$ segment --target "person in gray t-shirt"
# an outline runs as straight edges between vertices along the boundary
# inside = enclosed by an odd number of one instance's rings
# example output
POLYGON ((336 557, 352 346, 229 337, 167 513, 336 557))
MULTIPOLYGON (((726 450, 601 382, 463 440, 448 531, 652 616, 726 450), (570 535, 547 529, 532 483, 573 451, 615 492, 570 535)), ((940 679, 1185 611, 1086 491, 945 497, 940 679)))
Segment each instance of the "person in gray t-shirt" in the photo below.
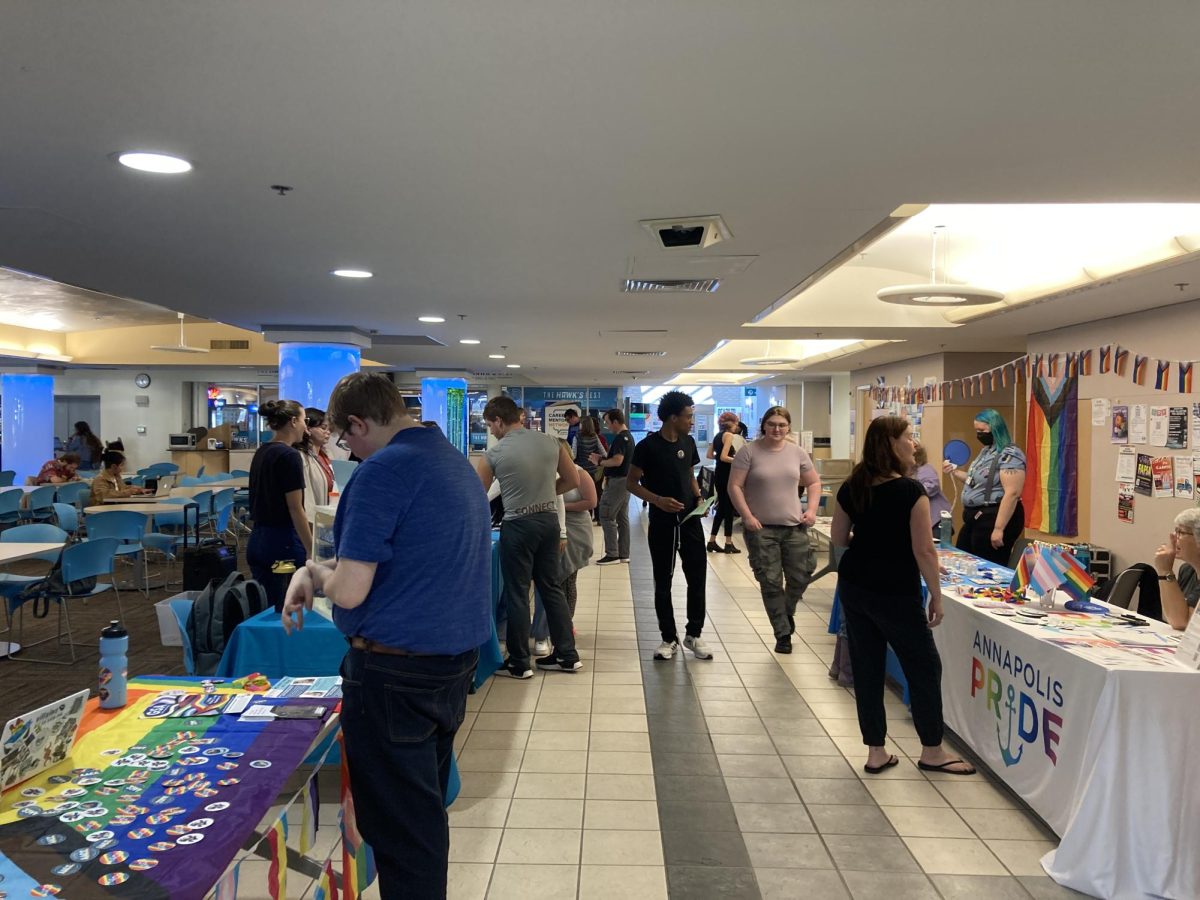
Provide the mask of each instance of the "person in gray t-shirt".
POLYGON ((577 471, 568 451, 552 436, 526 429, 521 421, 521 411, 509 397, 501 396, 490 399, 483 414, 497 443, 486 451, 477 469, 485 490, 498 478, 505 509, 499 545, 500 565, 504 583, 503 594, 507 615, 506 641, 509 657, 502 671, 518 680, 532 677, 529 649, 530 624, 529 589, 531 581, 536 584, 543 601, 554 646, 552 654, 535 660, 539 670, 575 672, 582 667, 574 642, 571 617, 559 577, 559 555, 566 547, 560 537, 556 498, 577 486, 577 471))

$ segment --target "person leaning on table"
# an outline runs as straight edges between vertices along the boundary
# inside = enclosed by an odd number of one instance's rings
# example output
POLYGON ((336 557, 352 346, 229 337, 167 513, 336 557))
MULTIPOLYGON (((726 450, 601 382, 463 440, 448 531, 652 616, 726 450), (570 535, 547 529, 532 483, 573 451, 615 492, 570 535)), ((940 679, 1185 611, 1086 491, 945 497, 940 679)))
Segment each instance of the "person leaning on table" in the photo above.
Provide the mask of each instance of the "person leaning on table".
POLYGON ((111 450, 103 452, 99 460, 104 469, 91 481, 89 506, 98 506, 105 502, 106 498, 121 498, 150 493, 148 489, 126 485, 123 480, 122 474, 126 458, 121 452, 111 450))
POLYGON ((442 900, 447 891, 449 835, 445 804, 455 736, 464 719, 466 700, 478 661, 478 647, 492 636, 490 589, 490 517, 486 495, 468 461, 438 431, 423 427, 409 416, 396 386, 382 375, 362 372, 345 376, 331 392, 327 418, 353 452, 363 460, 343 490, 334 523, 335 561, 309 562, 292 577, 282 617, 285 631, 303 626, 304 611, 311 608, 314 591, 322 591, 333 605, 334 623, 351 644, 342 663, 343 695, 341 722, 358 826, 375 853, 382 900, 442 900))
POLYGON ((1186 628, 1200 598, 1200 577, 1197 573, 1200 568, 1200 508, 1188 508, 1175 518, 1173 531, 1168 538, 1168 543, 1159 547, 1155 555, 1154 565, 1159 577, 1159 585, 1163 614, 1167 621, 1174 629, 1181 630, 1186 628), (1176 559, 1183 559, 1177 577, 1173 569, 1176 559))
POLYGON ((874 775, 900 763, 886 748, 887 728, 884 700, 884 682, 888 644, 894 649, 909 686, 913 721, 922 745, 918 768, 968 776, 976 771, 968 764, 949 755, 942 745, 944 730, 941 689, 941 661, 930 630, 942 622, 943 611, 937 550, 932 540, 928 498, 920 484, 903 474, 913 469, 915 443, 907 420, 889 416, 872 420, 865 435, 862 459, 838 492, 831 530, 833 547, 845 549, 838 567, 838 587, 847 627, 859 726, 869 753, 863 770, 874 775), (928 610, 922 609, 922 575, 929 590, 928 610))

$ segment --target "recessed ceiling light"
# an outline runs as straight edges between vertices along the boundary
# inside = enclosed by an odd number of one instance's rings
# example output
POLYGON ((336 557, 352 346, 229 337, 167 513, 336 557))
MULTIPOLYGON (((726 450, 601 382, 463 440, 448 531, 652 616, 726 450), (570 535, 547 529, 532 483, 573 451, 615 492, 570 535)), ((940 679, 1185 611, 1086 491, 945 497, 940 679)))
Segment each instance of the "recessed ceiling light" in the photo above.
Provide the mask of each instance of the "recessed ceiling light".
POLYGON ((460 344, 475 345, 479 344, 481 340, 470 338, 464 338, 459 341, 460 344))
POLYGON ((505 359, 507 355, 503 354, 489 354, 489 359, 505 359))
POLYGON ((181 174, 191 171, 193 167, 191 163, 185 159, 164 154, 145 152, 127 152, 117 155, 117 161, 124 166, 140 171, 158 174, 181 174))
POLYGON ((417 320, 423 323, 438 324, 446 322, 443 317, 429 315, 431 316, 420 316, 417 320))
POLYGON ((367 270, 353 269, 335 269, 330 273, 339 277, 355 279, 364 279, 373 277, 373 273, 367 270))
POLYGON ((520 364, 507 364, 507 368, 513 369, 517 369, 521 368, 520 364))

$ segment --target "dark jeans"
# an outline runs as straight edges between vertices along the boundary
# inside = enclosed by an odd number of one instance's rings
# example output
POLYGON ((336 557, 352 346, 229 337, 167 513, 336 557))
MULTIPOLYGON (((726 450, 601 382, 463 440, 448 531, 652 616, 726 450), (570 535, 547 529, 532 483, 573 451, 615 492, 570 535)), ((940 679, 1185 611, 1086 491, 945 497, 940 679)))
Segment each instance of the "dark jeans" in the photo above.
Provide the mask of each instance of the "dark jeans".
POLYGON ((777 639, 793 634, 796 606, 803 596, 815 567, 813 548, 806 528, 798 526, 776 526, 768 525, 759 531, 744 531, 751 568, 760 586, 764 606, 777 639))
POLYGON ((341 721, 358 827, 374 851, 382 900, 441 900, 446 897, 449 842, 445 798, 451 765, 454 737, 465 716, 466 699, 478 661, 478 649, 453 656, 395 656, 350 649, 342 662, 343 694, 341 721))
POLYGON ((942 742, 944 727, 940 682, 942 670, 941 661, 919 597, 880 594, 842 581, 838 588, 849 641, 849 649, 854 678, 856 704, 863 743, 869 746, 883 746, 887 735, 884 695, 887 645, 894 650, 907 680, 915 728, 923 746, 937 746, 942 742))
POLYGON ((512 663, 528 667, 530 627, 529 590, 531 581, 536 584, 546 611, 550 635, 557 656, 563 661, 574 662, 578 660, 573 638, 571 617, 559 578, 559 529, 557 515, 553 513, 537 513, 502 522, 499 552, 507 617, 506 640, 509 658, 512 663))
POLYGON ((676 551, 681 559, 687 586, 687 614, 686 635, 699 637, 705 621, 707 567, 704 535, 700 518, 694 517, 680 524, 677 516, 654 509, 650 512, 647 532, 648 546, 651 558, 654 583, 655 610, 663 641, 674 641, 678 639, 671 594, 676 551))
POLYGON ((999 550, 991 546, 991 534, 995 526, 998 505, 979 507, 968 507, 963 509, 963 527, 957 538, 956 547, 960 549, 1003 566, 1008 566, 1009 558, 1016 540, 1023 533, 1025 517, 1022 502, 1018 501, 1012 515, 1003 532, 1003 542, 999 550))
POLYGON ((303 567, 307 558, 302 544, 292 525, 272 526, 255 524, 247 544, 246 559, 254 579, 263 585, 268 597, 277 612, 281 612, 288 585, 291 578, 290 574, 275 574, 270 570, 276 560, 293 560, 298 568, 303 567))
POLYGON ((721 526, 724 525, 724 532, 727 542, 732 538, 733 524, 736 512, 728 493, 728 474, 723 478, 719 476, 714 478, 714 488, 717 496, 716 511, 710 533, 711 538, 716 537, 721 526))

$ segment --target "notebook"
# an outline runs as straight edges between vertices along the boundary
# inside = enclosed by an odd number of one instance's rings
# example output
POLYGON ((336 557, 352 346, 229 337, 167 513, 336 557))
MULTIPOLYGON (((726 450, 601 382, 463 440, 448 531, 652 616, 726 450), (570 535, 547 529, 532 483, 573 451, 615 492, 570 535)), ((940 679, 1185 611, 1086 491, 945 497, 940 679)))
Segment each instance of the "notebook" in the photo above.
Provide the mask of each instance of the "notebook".
POLYGON ((0 792, 64 761, 69 754, 82 718, 89 691, 85 689, 8 721, 0 735, 0 792))

